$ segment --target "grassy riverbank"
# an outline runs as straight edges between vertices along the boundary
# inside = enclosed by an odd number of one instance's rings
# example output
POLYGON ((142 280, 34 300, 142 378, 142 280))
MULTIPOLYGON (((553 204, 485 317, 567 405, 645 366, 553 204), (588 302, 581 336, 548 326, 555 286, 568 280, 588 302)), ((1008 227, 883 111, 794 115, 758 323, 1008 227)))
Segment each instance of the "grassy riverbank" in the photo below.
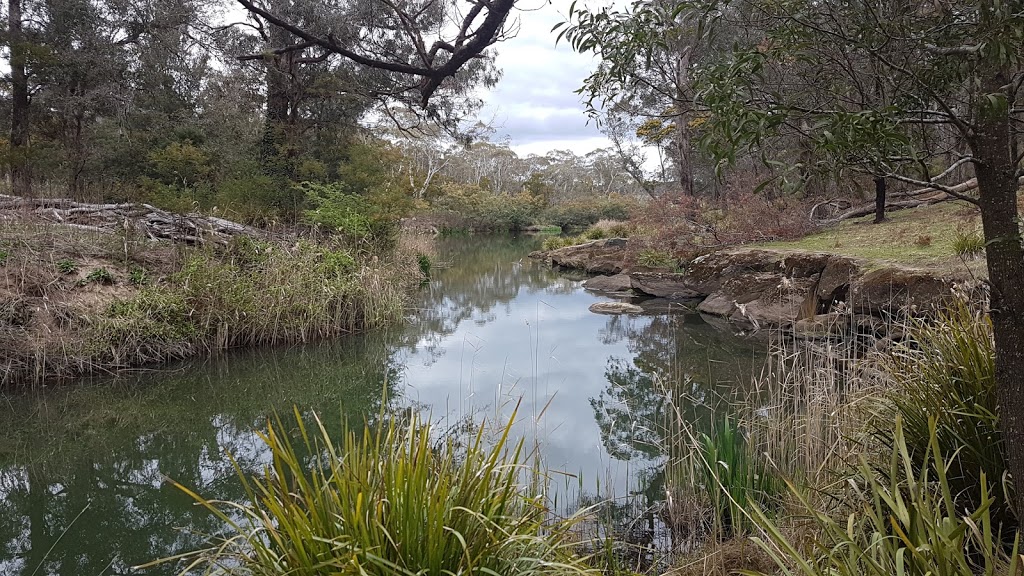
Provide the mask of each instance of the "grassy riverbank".
POLYGON ((238 235, 229 242, 198 247, 134 237, 130 234, 112 234, 32 219, 11 218, 0 223, 0 357, 4 366, 0 386, 15 386, 131 367, 238 347, 312 341, 379 326, 401 318, 407 292, 424 278, 418 256, 430 250, 407 238, 372 245, 348 242, 336 237, 302 238, 292 235, 268 236, 264 239, 238 235))

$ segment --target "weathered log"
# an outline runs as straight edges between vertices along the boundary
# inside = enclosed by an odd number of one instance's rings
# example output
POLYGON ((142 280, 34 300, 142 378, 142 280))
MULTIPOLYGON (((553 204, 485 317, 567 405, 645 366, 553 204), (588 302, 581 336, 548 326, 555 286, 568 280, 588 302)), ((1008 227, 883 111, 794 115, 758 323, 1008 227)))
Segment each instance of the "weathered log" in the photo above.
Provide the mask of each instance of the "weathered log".
POLYGON ((222 218, 192 213, 185 215, 173 214, 148 204, 121 203, 113 204, 91 204, 51 198, 39 199, 0 195, 0 214, 17 212, 23 215, 27 212, 40 219, 79 229, 105 233, 131 228, 144 234, 151 240, 163 240, 191 244, 203 244, 210 241, 225 245, 232 236, 243 235, 258 237, 269 237, 267 232, 222 218))

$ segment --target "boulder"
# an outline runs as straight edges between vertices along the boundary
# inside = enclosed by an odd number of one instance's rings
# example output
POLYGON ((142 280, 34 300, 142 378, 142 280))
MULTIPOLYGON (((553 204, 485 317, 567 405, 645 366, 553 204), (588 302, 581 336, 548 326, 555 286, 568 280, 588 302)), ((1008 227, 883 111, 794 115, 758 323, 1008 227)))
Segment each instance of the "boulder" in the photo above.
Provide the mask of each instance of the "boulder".
POLYGON ((630 276, 632 283, 632 288, 638 292, 659 298, 664 298, 676 300, 688 300, 704 298, 710 295, 694 289, 690 283, 687 274, 679 273, 647 272, 632 272, 630 276))
POLYGON ((715 294, 702 301, 697 307, 698 311, 709 315, 726 317, 731 316, 736 309, 736 304, 734 300, 725 294, 715 294))
POLYGON ((630 292, 632 289, 632 281, 630 276, 626 274, 618 274, 611 276, 598 276, 588 279, 583 283, 583 287, 588 290, 619 293, 624 292, 630 292))
POLYGON ((589 309, 592 313, 615 315, 624 314, 642 314, 644 309, 636 305, 623 302, 599 302, 590 306, 589 309))
POLYGON ((620 238, 607 239, 593 241, 578 245, 564 247, 544 253, 544 257, 552 264, 568 268, 580 269, 590 273, 612 275, 621 273, 625 269, 624 257, 627 240, 620 238))
POLYGON ((931 272, 893 267, 888 267, 868 272, 852 283, 850 299, 855 312, 883 316, 895 316, 925 314, 949 301, 953 296, 953 283, 951 279, 937 276, 931 272))

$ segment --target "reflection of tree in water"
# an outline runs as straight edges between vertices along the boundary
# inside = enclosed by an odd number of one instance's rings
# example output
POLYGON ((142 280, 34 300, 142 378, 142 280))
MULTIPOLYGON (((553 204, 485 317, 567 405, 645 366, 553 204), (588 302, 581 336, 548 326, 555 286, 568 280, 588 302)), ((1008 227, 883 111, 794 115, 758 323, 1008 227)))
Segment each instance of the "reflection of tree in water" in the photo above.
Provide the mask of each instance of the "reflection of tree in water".
POLYGON ((536 238, 514 238, 507 236, 473 237, 439 241, 439 260, 448 266, 437 272, 435 280, 419 294, 419 313, 410 332, 411 339, 409 348, 415 351, 420 346, 435 356, 441 354, 440 343, 464 322, 471 320, 479 325, 495 319, 499 306, 507 306, 522 292, 533 293, 569 294, 578 289, 575 283, 560 276, 549 267, 528 258, 529 251, 539 247, 540 240, 536 238))
POLYGON ((611 316, 599 336, 604 343, 627 341, 627 347, 634 356, 632 362, 617 358, 609 360, 605 373, 607 385, 597 397, 590 399, 605 449, 616 459, 641 461, 630 498, 602 505, 602 516, 607 532, 643 546, 660 538, 667 539, 664 525, 655 521, 659 502, 664 496, 666 463, 681 446, 671 431, 679 429, 676 417, 698 430, 710 429, 711 421, 727 399, 742 391, 762 362, 765 354, 762 343, 739 340, 733 334, 712 327, 695 315, 666 315, 649 317, 611 316))
MULTIPOLYGON (((287 421, 293 404, 307 417, 315 410, 324 416, 329 427, 340 428, 343 417, 357 421, 380 413, 385 394, 392 396, 396 371, 383 347, 368 340, 285 355, 249 353, 228 362, 217 361, 199 376, 191 370, 187 379, 169 372, 148 384, 78 385, 49 393, 7 398, 0 413, 0 574, 124 574, 134 564, 151 560, 153 554, 169 555, 201 547, 204 535, 219 531, 220 524, 163 479, 171 478, 213 499, 245 501, 245 495, 226 454, 231 453, 246 474, 259 473, 269 457, 255 433, 275 410, 287 421)), ((171 566, 150 573, 174 573, 171 566)))
POLYGON ((611 457, 621 460, 630 460, 636 458, 651 460, 662 455, 664 443, 664 394, 658 387, 650 375, 620 359, 610 358, 605 373, 608 384, 598 397, 589 399, 601 434, 603 446, 611 457))

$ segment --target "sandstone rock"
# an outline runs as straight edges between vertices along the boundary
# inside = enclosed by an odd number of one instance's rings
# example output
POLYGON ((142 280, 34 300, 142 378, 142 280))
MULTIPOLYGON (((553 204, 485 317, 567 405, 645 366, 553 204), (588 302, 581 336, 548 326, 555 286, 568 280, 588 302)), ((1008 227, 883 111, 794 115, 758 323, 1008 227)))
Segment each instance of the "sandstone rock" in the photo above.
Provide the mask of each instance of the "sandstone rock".
POLYGON ((607 292, 630 292, 632 289, 632 284, 631 277, 626 274, 618 274, 613 276, 596 276, 585 281, 583 284, 584 289, 607 292))
POLYGON ((590 306, 589 310, 594 313, 615 315, 622 314, 642 314, 645 310, 639 306, 623 302, 599 302, 590 306))
POLYGON ((702 301, 697 307, 697 311, 710 315, 728 317, 736 310, 736 305, 733 299, 724 294, 715 294, 702 301))
POLYGON ((855 312, 878 315, 926 314, 935 307, 942 305, 952 298, 953 283, 950 279, 938 277, 931 272, 891 267, 870 271, 851 284, 851 302, 855 312))
POLYGON ((584 244, 560 248, 546 253, 545 256, 549 262, 555 265, 583 270, 587 272, 599 274, 619 274, 625 269, 624 257, 627 240, 620 238, 613 238, 588 242, 584 244))
POLYGON ((632 272, 630 276, 633 289, 644 294, 660 298, 665 298, 679 300, 706 298, 708 294, 692 289, 686 273, 632 272))

